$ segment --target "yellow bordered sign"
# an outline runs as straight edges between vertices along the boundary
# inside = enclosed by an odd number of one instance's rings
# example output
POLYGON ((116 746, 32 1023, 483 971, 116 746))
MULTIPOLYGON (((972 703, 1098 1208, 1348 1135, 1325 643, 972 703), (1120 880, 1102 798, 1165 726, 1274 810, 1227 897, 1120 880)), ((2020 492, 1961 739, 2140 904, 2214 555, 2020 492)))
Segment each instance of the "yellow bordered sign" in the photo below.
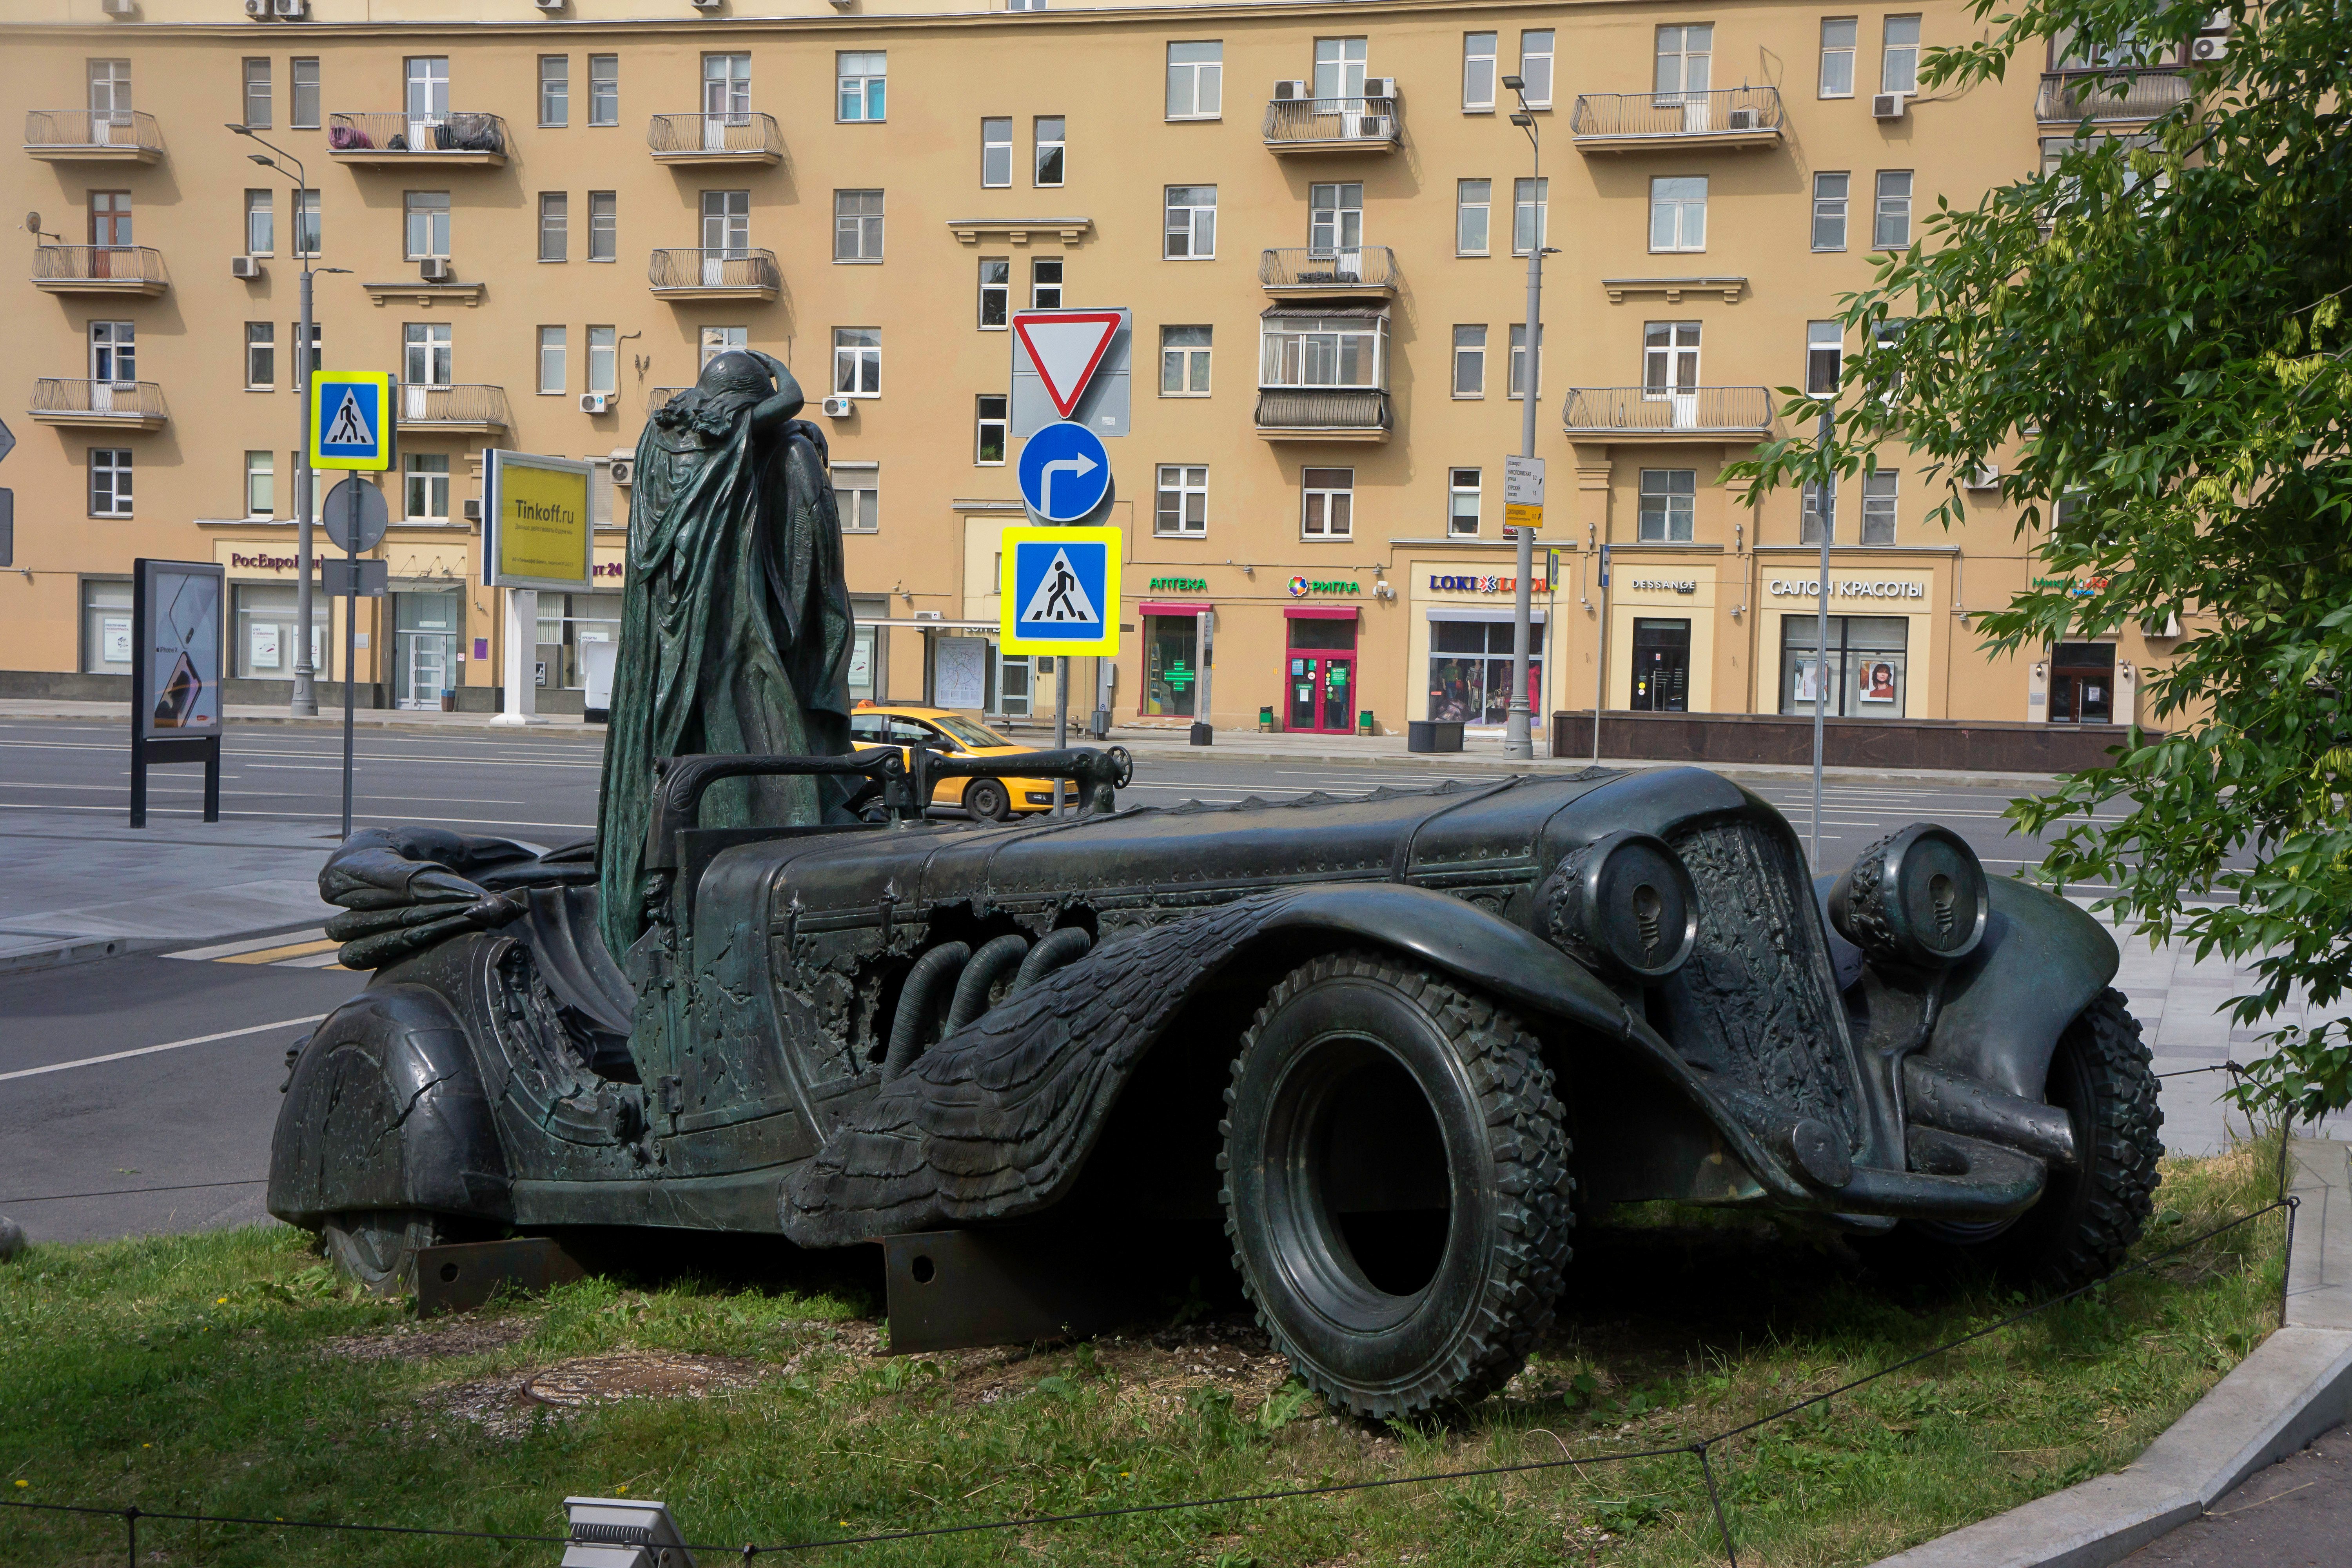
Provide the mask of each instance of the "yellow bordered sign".
POLYGON ((393 447, 393 403, 391 376, 380 374, 312 372, 310 463, 314 468, 381 471, 390 468, 393 447))
POLYGON ((1117 527, 1013 526, 1002 535, 1001 651, 1014 655, 1115 655, 1118 650, 1122 530, 1117 527))

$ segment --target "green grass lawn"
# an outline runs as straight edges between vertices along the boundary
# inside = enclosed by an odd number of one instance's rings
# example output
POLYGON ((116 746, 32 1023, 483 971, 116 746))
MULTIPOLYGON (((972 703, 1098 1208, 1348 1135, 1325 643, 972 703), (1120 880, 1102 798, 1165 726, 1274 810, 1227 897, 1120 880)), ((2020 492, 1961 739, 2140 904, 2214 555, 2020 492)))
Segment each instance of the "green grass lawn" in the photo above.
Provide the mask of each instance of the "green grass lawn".
MULTIPOLYGON (((559 1533, 567 1493, 664 1499, 692 1542, 774 1543, 1675 1445, 1732 1426, 1995 1321, 2017 1301, 1987 1285, 1938 1292, 1885 1278, 1827 1236, 1750 1219, 1649 1206, 1586 1231, 1559 1327, 1522 1378, 1454 1426, 1389 1430, 1336 1419, 1305 1402, 1243 1312, 1198 1300, 1096 1342, 1055 1350, 884 1358, 867 1278, 837 1262, 788 1281, 593 1280, 480 1313, 416 1324, 401 1307, 353 1296, 294 1231, 279 1228, 32 1249, 0 1268, 0 1489, 11 1500, 559 1533)), ((2276 1320, 2281 1219, 2271 1215, 2098 1294, 1724 1445, 1714 1458, 1746 1564, 1855 1564, 2126 1462, 2240 1359, 2276 1320)), ((1518 1564, 1720 1563, 1722 1552, 1695 1460, 1676 1457, 798 1554, 813 1563, 1518 1564)), ((144 1522, 142 1559, 176 1564, 551 1564, 552 1547, 144 1522)), ((2144 1256, 2271 1197, 2275 1146, 2250 1145, 2213 1161, 2168 1163, 2144 1256)), ((0 1562, 19 1568, 124 1563, 121 1521, 0 1510, 0 1562)))

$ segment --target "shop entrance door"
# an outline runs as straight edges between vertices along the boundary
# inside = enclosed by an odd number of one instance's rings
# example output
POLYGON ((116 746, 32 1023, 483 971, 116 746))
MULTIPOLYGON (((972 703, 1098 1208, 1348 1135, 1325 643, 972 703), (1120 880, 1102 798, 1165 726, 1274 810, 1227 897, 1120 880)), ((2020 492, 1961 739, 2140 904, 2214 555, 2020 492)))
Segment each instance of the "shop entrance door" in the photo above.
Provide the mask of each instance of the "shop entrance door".
POLYGON ((1290 661, 1288 730, 1293 731, 1352 732, 1353 654, 1293 652, 1290 661))
POLYGON ((394 595, 396 652, 393 669, 394 707, 408 710, 438 710, 443 690, 455 688, 455 660, 460 602, 458 595, 443 592, 403 592, 394 595))
POLYGON ((2115 645, 2061 643, 2053 651, 2050 679, 2049 719, 2051 722, 2106 724, 2113 721, 2115 664, 2115 645))
POLYGON ((1630 707, 1635 710, 1687 712, 1691 626, 1688 619, 1637 618, 1634 623, 1633 682, 1630 707))

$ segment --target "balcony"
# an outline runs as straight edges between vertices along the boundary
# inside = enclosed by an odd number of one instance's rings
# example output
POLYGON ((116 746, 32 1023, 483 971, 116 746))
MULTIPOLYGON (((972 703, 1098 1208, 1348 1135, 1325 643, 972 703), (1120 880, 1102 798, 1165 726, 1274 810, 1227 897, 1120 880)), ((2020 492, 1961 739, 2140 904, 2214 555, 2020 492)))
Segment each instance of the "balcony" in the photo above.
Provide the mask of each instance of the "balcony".
POLYGON ((1568 394, 1562 427, 1572 439, 1612 442, 1755 441, 1769 436, 1774 419, 1770 390, 1765 387, 1698 387, 1685 391, 1654 392, 1636 387, 1574 388, 1568 394))
POLYGON ((1276 99, 1268 103, 1263 125, 1264 144, 1279 154, 1323 153, 1390 153, 1401 146, 1401 115, 1394 96, 1316 99, 1276 99))
POLYGON ((652 252, 648 272, 650 289, 656 298, 684 300, 749 300, 772 303, 780 296, 781 276, 773 252, 764 249, 732 247, 656 249, 652 252))
POLYGON ((46 378, 36 381, 30 416, 37 424, 84 428, 149 431, 161 429, 170 419, 159 385, 147 382, 113 382, 81 379, 46 378))
POLYGON ((52 162, 99 162, 155 163, 162 157, 161 135, 152 116, 143 112, 95 113, 88 110, 30 110, 26 112, 25 149, 33 158, 52 162))
POLYGON ((690 389, 686 386, 657 386, 648 390, 646 396, 646 414, 649 418, 668 402, 690 389))
POLYGON ((396 428, 403 433, 503 436, 509 423, 508 403, 502 386, 471 384, 437 386, 410 384, 402 385, 396 394, 402 400, 396 428))
POLYGON ((776 120, 766 113, 670 113, 651 116, 647 144, 656 163, 682 165, 705 164, 780 164, 784 150, 776 120))
POLYGON ((1342 249, 1293 248, 1265 249, 1262 254, 1259 279, 1267 294, 1276 297, 1346 297, 1391 299, 1396 294, 1396 275, 1392 252, 1387 247, 1360 247, 1342 249))
POLYGON ((151 247, 41 245, 33 251, 32 280, 40 290, 59 294, 162 296, 170 287, 160 252, 151 247))
POLYGON ((2192 94, 2186 76, 2178 70, 2108 68, 2047 73, 2042 76, 2036 103, 2037 121, 2043 125, 2079 125, 2085 118, 2095 123, 2145 123, 2189 100, 2192 94))
POLYGON ((1386 391, 1362 388, 1260 388, 1254 418, 1257 436, 1271 440, 1381 443, 1387 440, 1392 426, 1390 395, 1386 391))
POLYGON ((1777 88, 1760 87, 1692 92, 1578 95, 1570 125, 1576 147, 1586 153, 1615 153, 1777 148, 1783 139, 1782 102, 1777 88))
POLYGON ((502 116, 474 112, 421 115, 390 112, 335 112, 329 115, 329 150, 336 162, 372 166, 505 167, 509 142, 502 116))

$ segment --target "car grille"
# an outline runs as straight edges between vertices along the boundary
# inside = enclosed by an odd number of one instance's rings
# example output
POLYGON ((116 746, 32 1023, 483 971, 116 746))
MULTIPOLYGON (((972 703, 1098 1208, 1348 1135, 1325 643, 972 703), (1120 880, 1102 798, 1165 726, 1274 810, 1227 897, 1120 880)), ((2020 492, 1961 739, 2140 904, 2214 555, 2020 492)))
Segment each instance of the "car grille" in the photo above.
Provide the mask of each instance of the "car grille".
POLYGON ((1853 1050, 1811 890, 1788 849, 1751 821, 1733 820, 1696 828, 1673 842, 1694 879, 1700 906, 1698 937, 1693 955, 1664 986, 1671 1042, 1692 1064, 1710 1069, 1778 1110, 1815 1118, 1844 1132, 1852 1148, 1861 1142, 1853 1050))

